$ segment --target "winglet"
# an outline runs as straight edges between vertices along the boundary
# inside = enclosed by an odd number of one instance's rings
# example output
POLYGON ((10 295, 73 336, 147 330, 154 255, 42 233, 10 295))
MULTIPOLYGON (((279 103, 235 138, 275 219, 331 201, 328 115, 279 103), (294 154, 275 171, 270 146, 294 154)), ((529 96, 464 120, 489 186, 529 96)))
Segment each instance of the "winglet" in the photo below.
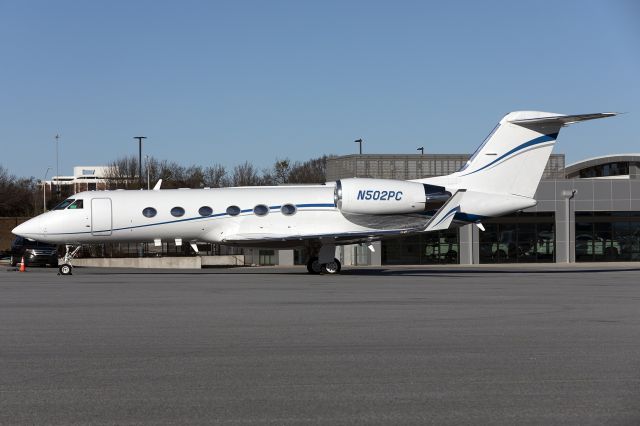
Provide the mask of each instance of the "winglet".
POLYGON ((153 188, 154 191, 160 190, 162 182, 162 178, 161 180, 160 178, 153 188))
POLYGON ((460 211, 460 203, 467 190, 465 189, 460 189, 442 206, 430 220, 424 230, 426 232, 448 229, 456 213, 460 211))

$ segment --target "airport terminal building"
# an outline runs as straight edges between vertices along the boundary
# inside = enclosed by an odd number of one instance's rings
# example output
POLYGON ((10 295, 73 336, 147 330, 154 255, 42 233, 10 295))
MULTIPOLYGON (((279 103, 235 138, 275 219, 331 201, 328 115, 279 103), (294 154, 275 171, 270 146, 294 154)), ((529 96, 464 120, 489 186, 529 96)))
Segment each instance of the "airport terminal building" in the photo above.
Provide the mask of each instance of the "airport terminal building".
MULTIPOLYGON (((349 246, 339 249, 339 256, 345 265, 470 264, 503 263, 640 261, 640 154, 612 155, 589 159, 565 166, 564 154, 554 154, 550 158, 535 196, 538 205, 516 214, 484 221, 485 232, 474 225, 439 232, 382 241, 374 245, 375 253, 362 246, 349 246)), ((327 181, 353 177, 412 179, 450 174, 461 168, 471 156, 442 154, 420 155, 351 155, 329 158, 327 166, 327 181)))

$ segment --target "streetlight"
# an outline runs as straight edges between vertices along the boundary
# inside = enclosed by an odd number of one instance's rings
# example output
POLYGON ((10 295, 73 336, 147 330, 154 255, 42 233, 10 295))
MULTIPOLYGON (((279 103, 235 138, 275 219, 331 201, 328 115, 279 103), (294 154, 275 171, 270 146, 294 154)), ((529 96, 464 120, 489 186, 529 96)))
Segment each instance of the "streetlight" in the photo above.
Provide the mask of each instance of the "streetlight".
POLYGON ((51 169, 51 167, 48 167, 46 171, 42 182, 43 186, 43 212, 46 212, 46 178, 48 173, 51 169))
POLYGON ((359 144, 359 154, 362 155, 362 146, 363 140, 364 139, 360 138, 354 141, 354 142, 359 144))
POLYGON ((59 175, 60 177, 59 170, 59 152, 58 148, 59 144, 59 138, 60 138, 59 134, 55 134, 56 148, 56 194, 58 195, 60 194, 59 181, 59 175))
POLYGON ((424 147, 421 147, 417 148, 417 151, 420 151, 422 156, 423 154, 424 156, 424 147))
POLYGON ((142 140, 147 138, 144 136, 136 136, 138 137, 134 137, 134 139, 137 139, 139 144, 139 189, 143 189, 142 176, 142 160, 141 162, 142 156, 142 140))
POLYGON ((150 190, 150 174, 149 159, 149 155, 145 155, 146 160, 147 178, 148 190, 150 190))

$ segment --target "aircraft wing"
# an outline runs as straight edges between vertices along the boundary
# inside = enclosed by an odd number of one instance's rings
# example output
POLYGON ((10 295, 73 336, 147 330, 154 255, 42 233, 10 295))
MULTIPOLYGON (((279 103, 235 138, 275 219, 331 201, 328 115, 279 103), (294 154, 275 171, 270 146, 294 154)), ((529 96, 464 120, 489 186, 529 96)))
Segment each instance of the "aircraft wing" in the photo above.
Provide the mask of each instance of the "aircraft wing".
POLYGON ((422 230, 415 227, 415 229, 376 230, 357 232, 331 233, 307 234, 299 234, 295 235, 287 234, 280 235, 274 234, 261 234, 255 233, 235 234, 227 236, 221 243, 234 244, 245 244, 254 242, 258 243, 273 242, 290 242, 310 240, 319 240, 332 239, 337 242, 344 243, 370 241, 374 241, 387 236, 404 235, 419 232, 422 230))

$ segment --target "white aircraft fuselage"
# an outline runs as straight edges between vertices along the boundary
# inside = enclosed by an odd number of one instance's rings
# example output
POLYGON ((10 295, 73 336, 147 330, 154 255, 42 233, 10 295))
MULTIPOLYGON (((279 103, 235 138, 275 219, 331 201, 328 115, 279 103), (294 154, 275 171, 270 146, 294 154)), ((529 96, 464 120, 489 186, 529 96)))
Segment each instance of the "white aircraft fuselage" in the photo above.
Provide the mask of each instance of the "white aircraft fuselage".
MULTIPOLYGON (((409 181, 389 179, 349 178, 321 185, 203 189, 90 191, 76 194, 54 209, 20 225, 13 230, 14 234, 39 241, 71 245, 111 242, 166 242, 187 243, 206 242, 246 246, 289 247, 304 246, 310 249, 309 272, 340 271, 339 261, 334 258, 336 245, 379 240, 388 237, 441 230, 470 223, 481 225, 481 220, 522 210, 535 205, 534 195, 561 128, 576 122, 612 116, 616 113, 569 115, 531 111, 519 111, 506 114, 462 169, 450 175, 409 181)), ((66 254, 65 261, 69 262, 73 255, 66 254)), ((70 273, 71 266, 67 267, 62 273, 70 273)))

